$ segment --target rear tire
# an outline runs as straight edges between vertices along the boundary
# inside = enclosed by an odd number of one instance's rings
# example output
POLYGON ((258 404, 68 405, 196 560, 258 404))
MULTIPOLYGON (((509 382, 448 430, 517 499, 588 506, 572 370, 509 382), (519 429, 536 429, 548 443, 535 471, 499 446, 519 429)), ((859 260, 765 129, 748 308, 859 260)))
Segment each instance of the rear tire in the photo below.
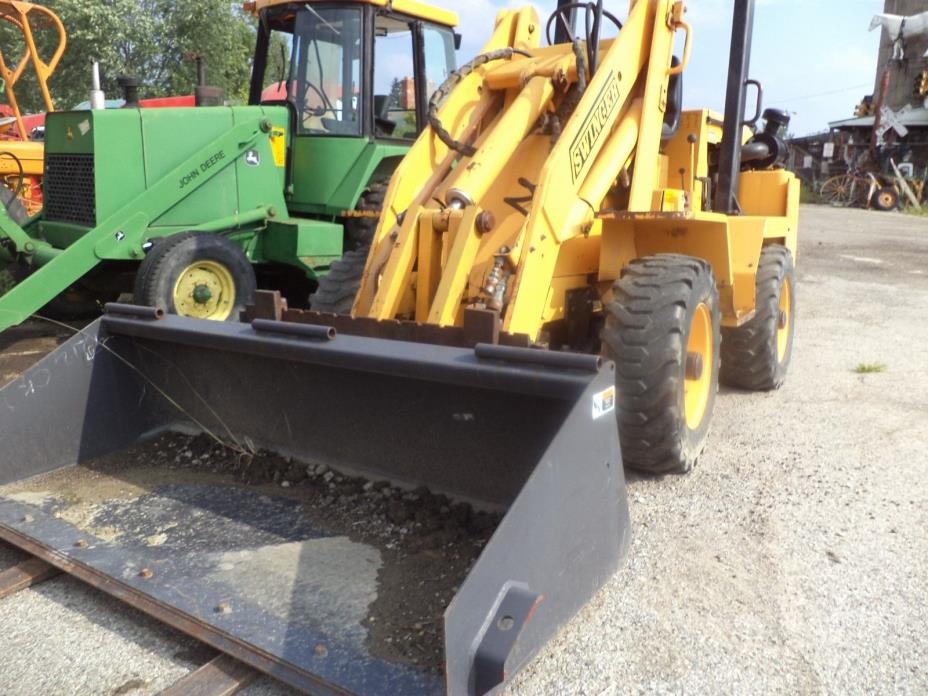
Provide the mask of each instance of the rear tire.
POLYGON ((309 298, 311 311, 338 314, 350 314, 355 298, 360 286, 369 251, 369 247, 363 247, 356 250, 346 252, 342 258, 332 264, 328 273, 319 280, 317 290, 309 298))
POLYGON ((749 390, 764 391, 780 388, 785 379, 791 359, 795 319, 795 273, 791 253, 782 245, 769 245, 762 249, 756 280, 756 313, 752 319, 740 327, 723 329, 721 379, 724 384, 749 390))
POLYGON ((616 362, 617 416, 623 460, 629 467, 653 474, 684 473, 693 467, 704 448, 708 437, 718 382, 720 331, 720 317, 718 293, 710 266, 702 260, 687 256, 666 254, 637 259, 627 266, 614 286, 614 300, 607 306, 606 323, 602 333, 604 355, 616 362))
POLYGON ((197 232, 183 232, 157 241, 142 262, 136 275, 134 289, 134 302, 139 305, 158 307, 170 313, 196 318, 220 321, 238 321, 240 313, 249 304, 253 303, 257 285, 253 267, 239 245, 218 234, 197 232))
POLYGON ((376 213, 377 217, 356 217, 348 218, 345 222, 345 251, 354 251, 371 246, 379 220, 379 216, 383 208, 388 185, 384 182, 375 182, 370 184, 368 188, 362 195, 356 207, 356 211, 371 214, 376 213))

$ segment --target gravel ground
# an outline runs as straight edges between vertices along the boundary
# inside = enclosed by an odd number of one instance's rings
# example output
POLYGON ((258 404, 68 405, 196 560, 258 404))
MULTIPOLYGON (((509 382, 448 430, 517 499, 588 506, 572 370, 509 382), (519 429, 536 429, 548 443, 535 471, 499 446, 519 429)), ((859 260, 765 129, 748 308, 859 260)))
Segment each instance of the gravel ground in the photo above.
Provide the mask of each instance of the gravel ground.
POLYGON ((634 541, 627 565, 511 687, 514 694, 619 694, 632 693, 743 694, 749 693, 920 694, 928 693, 928 535, 924 532, 928 521, 928 358, 928 219, 816 207, 802 210, 797 329, 791 373, 783 389, 771 394, 750 394, 722 389, 708 450, 690 476, 629 480, 634 541), (862 375, 854 373, 860 363, 883 363, 886 372, 862 375))
MULTIPOLYGON (((724 389, 718 401, 710 448, 690 476, 629 480, 634 540, 626 566, 513 683, 510 694, 743 693, 928 693, 928 537, 923 530, 928 526, 928 359, 928 219, 811 207, 803 209, 797 332, 791 376, 780 392, 750 395, 724 389), (883 373, 855 374, 860 363, 885 364, 883 373)), ((0 694, 152 694, 209 659, 209 651, 69 578, 60 577, 0 601, 0 649, 4 656, 0 694)), ((243 691, 249 695, 289 693, 267 678, 243 691)), ((0 549, 0 569, 21 556, 0 549)))

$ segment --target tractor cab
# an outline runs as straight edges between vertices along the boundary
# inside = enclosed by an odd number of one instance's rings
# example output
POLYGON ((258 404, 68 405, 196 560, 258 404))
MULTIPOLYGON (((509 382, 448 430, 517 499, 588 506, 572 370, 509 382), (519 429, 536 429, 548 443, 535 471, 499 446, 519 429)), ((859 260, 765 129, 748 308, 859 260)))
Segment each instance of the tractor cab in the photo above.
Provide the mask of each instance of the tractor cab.
POLYGON ((411 0, 352 2, 283 2, 279 0, 260 0, 245 6, 258 16, 259 26, 249 104, 286 104, 292 112, 289 207, 294 213, 335 214, 353 207, 357 192, 343 182, 367 181, 380 169, 391 171, 427 123, 428 99, 455 68, 455 51, 460 39, 453 29, 457 22, 456 14, 411 0), (326 176, 319 176, 319 166, 325 167, 326 176))

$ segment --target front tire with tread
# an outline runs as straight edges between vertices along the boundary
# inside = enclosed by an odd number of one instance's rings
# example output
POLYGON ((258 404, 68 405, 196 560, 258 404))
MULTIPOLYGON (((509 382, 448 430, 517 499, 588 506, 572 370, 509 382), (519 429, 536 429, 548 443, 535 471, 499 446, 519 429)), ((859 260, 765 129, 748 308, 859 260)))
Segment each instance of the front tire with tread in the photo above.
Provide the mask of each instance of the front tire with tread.
POLYGON ((606 322, 602 334, 604 355, 616 363, 617 418, 623 459, 627 466, 652 474, 683 473, 692 469, 704 448, 708 436, 718 381, 720 330, 720 315, 718 293, 710 265, 703 260, 683 255, 661 254, 635 260, 627 266, 614 286, 614 299, 607 307, 606 322), (695 427, 687 423, 686 398, 690 337, 695 328, 697 314, 706 318, 706 342, 711 345, 707 361, 699 371, 710 370, 707 381, 702 382, 705 396, 695 427))

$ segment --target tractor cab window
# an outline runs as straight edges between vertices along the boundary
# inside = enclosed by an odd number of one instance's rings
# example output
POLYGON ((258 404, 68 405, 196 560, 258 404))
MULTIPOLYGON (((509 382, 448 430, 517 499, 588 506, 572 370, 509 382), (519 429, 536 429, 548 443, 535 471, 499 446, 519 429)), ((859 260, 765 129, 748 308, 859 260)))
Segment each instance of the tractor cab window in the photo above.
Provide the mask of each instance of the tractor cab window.
POLYGON ((267 30, 266 59, 259 101, 290 101, 297 115, 297 129, 299 134, 360 136, 362 132, 363 118, 361 90, 362 40, 362 11, 360 7, 333 7, 305 5, 297 10, 286 6, 279 11, 266 14, 267 30))
POLYGON ((309 5, 297 14, 293 39, 291 78, 288 88, 288 99, 296 105, 300 131, 306 133, 356 136, 361 134, 362 125, 361 82, 362 36, 362 14, 360 8, 314 8, 309 5))
POLYGON ((413 36, 412 26, 409 22, 388 16, 378 15, 375 24, 374 69, 374 128, 376 137, 414 139, 417 134, 416 89, 413 36))

